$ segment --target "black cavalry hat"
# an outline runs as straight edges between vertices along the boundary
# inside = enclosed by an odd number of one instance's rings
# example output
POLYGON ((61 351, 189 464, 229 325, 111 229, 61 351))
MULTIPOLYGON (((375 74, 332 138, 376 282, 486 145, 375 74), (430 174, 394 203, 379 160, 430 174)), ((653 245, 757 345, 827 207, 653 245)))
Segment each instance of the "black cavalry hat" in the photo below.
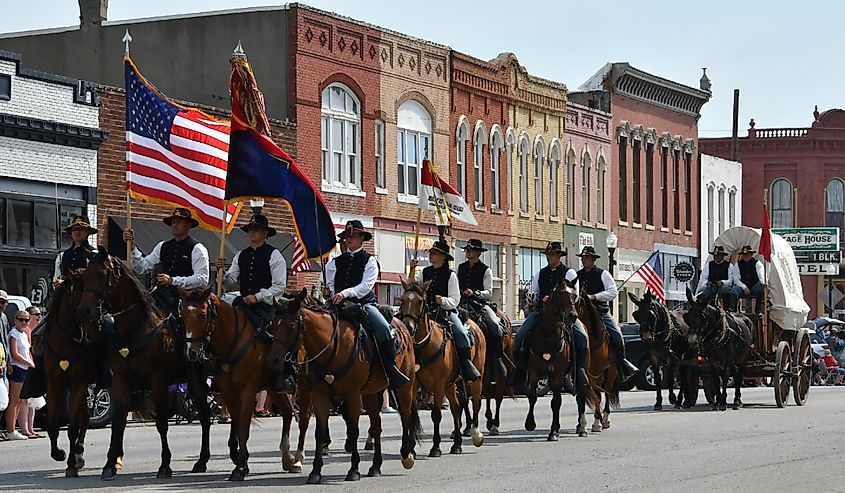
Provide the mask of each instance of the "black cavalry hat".
POLYGON ((451 261, 455 259, 450 253, 450 248, 448 244, 443 240, 436 240, 432 245, 429 250, 429 252, 434 251, 441 253, 445 255, 447 261, 451 261))
POLYGON ((755 251, 750 245, 744 245, 741 249, 739 253, 739 254, 752 253, 756 253, 756 249, 755 251))
POLYGON ((559 253, 566 256, 566 252, 562 248, 561 242, 557 241, 552 241, 547 243, 547 247, 543 251, 544 254, 555 253, 559 253))
POLYGON ((266 216, 260 214, 256 214, 251 217, 249 222, 241 227, 240 229, 248 233, 253 227, 258 227, 262 228, 266 230, 268 234, 267 235, 268 238, 276 235, 276 230, 269 226, 269 222, 266 216))
POLYGON ((195 219, 193 218, 190 210, 186 208, 176 208, 172 215, 163 218, 164 223, 169 226, 171 225, 173 219, 182 219, 186 220, 191 223, 191 228, 197 227, 200 223, 195 219))
POLYGON ((89 217, 81 215, 76 215, 68 225, 63 229, 69 233, 75 228, 86 228, 89 230, 89 234, 97 234, 97 229, 93 227, 90 223, 89 217))
POLYGON ((476 250, 482 252, 488 251, 483 246, 481 240, 477 239, 469 239, 466 245, 461 248, 465 251, 468 250, 476 250))
POLYGON ((601 258, 601 256, 597 254, 593 246, 584 246, 582 250, 579 254, 575 255, 578 257, 583 257, 588 256, 596 258, 596 259, 601 258))
POLYGON ((343 232, 344 238, 350 234, 362 234, 364 238, 364 241, 368 241, 372 239, 372 233, 366 231, 363 225, 360 220, 351 220, 347 221, 345 231, 343 232))
POLYGON ((716 255, 727 255, 727 253, 724 248, 723 246, 715 246, 711 254, 715 256, 716 255))

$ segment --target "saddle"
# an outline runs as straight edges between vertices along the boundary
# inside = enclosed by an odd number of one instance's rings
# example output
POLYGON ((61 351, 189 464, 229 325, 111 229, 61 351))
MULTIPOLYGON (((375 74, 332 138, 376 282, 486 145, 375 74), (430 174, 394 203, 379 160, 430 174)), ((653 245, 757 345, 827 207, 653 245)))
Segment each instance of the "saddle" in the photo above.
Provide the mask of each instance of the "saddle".
MULTIPOLYGON (((449 312, 438 307, 428 311, 429 316, 431 320, 437 323, 443 328, 447 338, 454 340, 453 328, 452 323, 449 317, 449 312)), ((463 309, 463 311, 460 307, 457 309, 460 321, 465 324, 470 319, 467 310, 463 309), (462 311, 465 315, 465 317, 460 316, 462 311)), ((475 337, 473 331, 468 330, 468 336, 471 347, 474 347, 476 343, 475 337)))
POLYGON ((238 296, 232 303, 233 307, 240 310, 250 321, 255 329, 258 340, 264 343, 268 343, 272 342, 273 337, 269 330, 270 325, 275 317, 275 312, 274 308, 268 306, 268 310, 263 310, 263 306, 259 308, 260 304, 256 305, 248 305, 244 303, 242 297, 238 296))
MULTIPOLYGON (((372 331, 366 314, 361 305, 350 301, 345 301, 339 306, 333 306, 338 318, 347 322, 353 326, 357 333, 361 346, 365 351, 370 360, 378 360, 378 353, 375 340, 371 333, 372 331)), ((397 353, 401 351, 401 341, 396 330, 390 322, 393 318, 393 312, 391 307, 386 305, 377 305, 378 310, 388 323, 389 329, 389 334, 394 344, 394 348, 397 353)))

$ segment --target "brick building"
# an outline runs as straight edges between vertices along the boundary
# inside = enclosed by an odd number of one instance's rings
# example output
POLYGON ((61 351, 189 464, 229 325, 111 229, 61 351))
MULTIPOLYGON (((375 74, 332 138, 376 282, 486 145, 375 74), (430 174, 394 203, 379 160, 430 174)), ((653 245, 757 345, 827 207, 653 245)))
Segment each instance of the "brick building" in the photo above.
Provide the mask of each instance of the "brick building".
MULTIPOLYGON (((673 266, 682 260, 697 265, 699 238, 699 174, 697 168, 697 151, 698 123, 701 107, 710 99, 709 82, 705 75, 700 82, 702 89, 697 89, 650 74, 625 63, 608 63, 579 88, 578 93, 570 93, 570 100, 613 114, 615 144, 612 152, 614 191, 610 212, 611 227, 618 237, 616 280, 626 280, 656 249, 661 252, 667 301, 671 303, 685 300, 684 285, 677 283, 671 275, 673 266)), ((631 314, 626 290, 641 294, 646 285, 635 275, 619 295, 619 320, 627 320, 631 314)))
POLYGON ((19 54, 0 51, 0 183, 0 287, 11 294, 28 296, 34 304, 43 304, 54 269, 54 261, 59 251, 70 246, 70 236, 62 231, 75 215, 86 214, 94 220, 98 217, 97 202, 98 179, 96 169, 97 150, 109 134, 99 123, 99 101, 90 83, 30 69, 19 54))
MULTIPOLYGON (((738 157, 742 164, 742 224, 753 227, 761 227, 763 215, 761 209, 765 199, 769 205, 771 227, 810 227, 831 226, 840 228, 840 248, 845 242, 845 142, 845 110, 833 109, 820 113, 815 109, 811 126, 798 128, 757 128, 752 118, 747 135, 738 139, 738 157)), ((845 302, 838 300, 828 307, 829 288, 841 292, 845 290, 845 279, 840 266, 840 274, 832 276, 803 273, 801 277, 805 299, 810 307, 810 318, 826 314, 842 317, 845 313, 845 302)), ((731 138, 700 139, 702 152, 726 158, 731 155, 731 138)))

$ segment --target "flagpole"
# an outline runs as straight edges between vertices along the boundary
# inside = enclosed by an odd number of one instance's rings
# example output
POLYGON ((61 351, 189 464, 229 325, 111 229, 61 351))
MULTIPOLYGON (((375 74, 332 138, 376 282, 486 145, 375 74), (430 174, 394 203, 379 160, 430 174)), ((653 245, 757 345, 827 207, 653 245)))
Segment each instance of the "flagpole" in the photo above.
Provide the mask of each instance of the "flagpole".
MULTIPOLYGON (((768 293, 769 287, 768 283, 769 267, 769 262, 764 256, 764 268, 763 305, 763 319, 761 323, 763 330, 764 345, 766 352, 770 351, 768 313, 768 293)), ((768 215, 767 200, 768 190, 764 189, 763 194, 763 201, 765 217, 766 221, 763 226, 765 227, 768 222, 768 215)), ((771 257, 771 238, 769 235, 769 245, 767 249, 769 253, 769 257, 771 257)), ((761 230, 761 240, 762 242, 763 233, 761 230)), ((760 248, 758 245, 758 251, 760 248)))
MULTIPOLYGON (((127 213, 126 218, 126 229, 131 231, 132 227, 131 199, 128 189, 127 188, 126 195, 126 209, 127 213)), ((134 249, 134 242, 135 241, 131 240, 126 242, 127 254, 126 259, 127 265, 131 270, 132 264, 132 253, 134 249)))
POLYGON ((655 250, 630 276, 622 283, 618 286, 617 285, 617 290, 621 290, 624 285, 638 272, 641 267, 647 263, 658 253, 659 253, 659 250, 655 250))
MULTIPOLYGON (((315 228, 317 233, 319 256, 320 256, 321 278, 321 287, 326 287, 326 273, 324 257, 322 249, 322 245, 318 215, 318 208, 317 195, 315 191, 314 198, 314 208, 315 228)), ((308 259, 305 260, 310 262, 308 259)))
MULTIPOLYGON (((421 215, 422 209, 418 207, 418 210, 415 228, 414 255, 413 259, 415 262, 418 257, 419 245, 419 237, 421 222, 421 215)), ((414 262, 410 267, 409 274, 409 280, 412 281, 415 279, 415 271, 416 267, 414 262)))
MULTIPOLYGON (((219 258, 225 258, 225 245, 226 239, 227 217, 229 201, 224 201, 222 219, 219 258)), ((223 277, 224 275, 222 267, 217 267, 217 295, 221 297, 223 288, 223 277)))

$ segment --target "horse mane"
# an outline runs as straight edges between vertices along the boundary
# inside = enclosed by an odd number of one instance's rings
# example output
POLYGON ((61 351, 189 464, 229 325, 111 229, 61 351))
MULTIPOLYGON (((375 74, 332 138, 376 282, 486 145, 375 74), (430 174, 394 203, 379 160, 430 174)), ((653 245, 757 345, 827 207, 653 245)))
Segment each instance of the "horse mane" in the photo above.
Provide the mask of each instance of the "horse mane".
POLYGON ((590 331, 590 337, 595 339, 597 341, 602 341, 604 334, 604 324, 600 316, 598 311, 595 307, 586 297, 582 296, 579 301, 589 322, 588 330, 590 331))
POLYGON ((156 306, 151 294, 132 271, 130 271, 123 261, 115 257, 110 257, 116 261, 111 263, 120 271, 121 277, 129 280, 129 284, 137 296, 141 300, 143 307, 143 317, 142 322, 145 324, 149 323, 156 317, 160 318, 163 316, 156 306))

